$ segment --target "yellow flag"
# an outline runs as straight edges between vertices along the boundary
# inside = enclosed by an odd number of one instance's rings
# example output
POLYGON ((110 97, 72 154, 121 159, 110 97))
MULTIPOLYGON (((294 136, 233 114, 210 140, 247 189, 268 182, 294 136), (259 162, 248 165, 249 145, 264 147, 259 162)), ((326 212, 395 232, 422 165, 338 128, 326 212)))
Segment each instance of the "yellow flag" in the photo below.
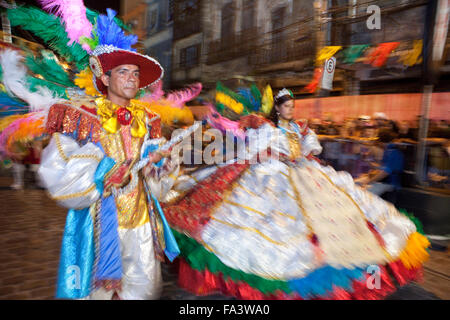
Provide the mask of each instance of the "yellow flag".
POLYGON ((264 91, 262 98, 261 104, 262 104, 261 108, 264 114, 269 115, 273 107, 273 93, 270 85, 267 85, 264 91))
POLYGON ((402 56, 399 60, 405 65, 408 66, 412 66, 416 64, 418 64, 422 62, 422 58, 421 56, 422 52, 423 44, 422 40, 414 40, 413 44, 413 48, 402 56))
POLYGON ((327 46, 323 48, 318 52, 316 60, 316 65, 319 66, 323 64, 326 60, 331 58, 333 56, 341 49, 342 49, 342 46, 327 46))

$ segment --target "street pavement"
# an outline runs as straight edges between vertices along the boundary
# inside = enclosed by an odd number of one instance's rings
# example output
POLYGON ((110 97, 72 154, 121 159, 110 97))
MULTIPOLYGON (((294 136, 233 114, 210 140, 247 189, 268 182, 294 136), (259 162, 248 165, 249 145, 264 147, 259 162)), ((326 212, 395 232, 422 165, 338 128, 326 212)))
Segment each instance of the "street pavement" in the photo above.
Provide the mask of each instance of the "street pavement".
MULTIPOLYGON (((12 184, 11 176, 0 169, 0 296, 0 300, 45 300, 54 299, 60 247, 66 216, 66 210, 58 206, 49 198, 44 190, 36 188, 29 176, 24 190, 13 190, 8 187, 12 184)), ((425 271, 425 283, 420 285, 412 284, 402 288, 389 298, 402 300, 413 299, 450 299, 449 291, 450 279, 450 261, 448 252, 437 252, 431 251, 431 257, 437 256, 436 260, 430 259, 432 263, 425 271)), ((204 297, 198 297, 183 290, 177 286, 177 277, 175 268, 163 263, 163 271, 164 286, 161 299, 168 300, 225 300, 230 298, 218 294, 204 297)))

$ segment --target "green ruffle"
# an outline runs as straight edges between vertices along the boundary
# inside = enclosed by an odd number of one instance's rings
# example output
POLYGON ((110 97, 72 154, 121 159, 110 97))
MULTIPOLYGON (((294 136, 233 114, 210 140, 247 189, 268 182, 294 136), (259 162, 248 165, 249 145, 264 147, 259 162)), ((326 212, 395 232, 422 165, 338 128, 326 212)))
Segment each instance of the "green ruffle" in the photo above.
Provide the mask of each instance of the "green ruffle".
POLYGON ((419 220, 419 219, 415 217, 412 213, 408 213, 405 209, 399 209, 399 213, 400 212, 408 218, 415 224, 417 231, 418 232, 423 235, 425 235, 422 224, 419 220))
POLYGON ((225 280, 230 278, 235 282, 242 281, 265 294, 273 293, 280 290, 288 294, 293 291, 289 288, 288 282, 279 280, 273 280, 267 279, 230 268, 225 265, 212 253, 203 248, 204 247, 195 240, 172 229, 174 235, 180 248, 181 252, 180 256, 184 258, 193 269, 200 271, 207 269, 213 273, 222 273, 225 280))

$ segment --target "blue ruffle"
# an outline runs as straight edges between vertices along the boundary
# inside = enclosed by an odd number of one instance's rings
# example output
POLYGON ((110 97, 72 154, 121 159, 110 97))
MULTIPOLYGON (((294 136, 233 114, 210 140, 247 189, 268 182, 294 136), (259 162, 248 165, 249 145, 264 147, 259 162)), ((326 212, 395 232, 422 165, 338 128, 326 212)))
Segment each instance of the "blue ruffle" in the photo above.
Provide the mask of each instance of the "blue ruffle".
POLYGON ((106 198, 102 198, 101 203, 101 209, 99 219, 99 244, 98 251, 99 258, 97 263, 95 279, 98 280, 120 280, 122 277, 122 264, 120 248, 120 241, 118 233, 118 227, 117 210, 113 195, 106 198))
POLYGON ((328 294, 333 292, 335 287, 341 288, 347 291, 352 291, 352 282, 355 280, 364 280, 364 270, 359 268, 351 269, 336 269, 330 266, 325 266, 314 271, 304 278, 292 280, 288 281, 290 288, 297 293, 303 298, 310 298, 313 296, 325 296, 328 294))
POLYGON ((58 276, 56 297, 64 299, 77 299, 85 297, 90 294, 92 269, 94 258, 94 230, 93 223, 89 208, 79 210, 70 209, 68 213, 63 237, 58 276))
POLYGON ((153 199, 153 203, 155 204, 157 212, 159 213, 163 225, 164 233, 164 237, 166 248, 165 246, 164 251, 167 257, 171 262, 180 254, 180 250, 173 234, 164 215, 163 211, 157 199, 150 193, 151 198, 153 199))

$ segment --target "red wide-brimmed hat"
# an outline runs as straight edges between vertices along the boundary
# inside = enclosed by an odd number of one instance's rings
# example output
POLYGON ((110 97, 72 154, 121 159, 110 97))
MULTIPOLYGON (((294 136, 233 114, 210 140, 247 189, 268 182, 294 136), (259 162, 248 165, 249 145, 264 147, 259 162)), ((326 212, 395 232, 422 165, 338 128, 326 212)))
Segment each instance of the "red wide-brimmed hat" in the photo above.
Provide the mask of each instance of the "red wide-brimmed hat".
POLYGON ((95 77, 94 82, 98 91, 103 94, 107 94, 107 88, 99 78, 104 74, 109 71, 118 66, 126 64, 130 64, 138 66, 140 70, 139 76, 140 82, 139 89, 144 88, 151 85, 159 80, 163 77, 164 71, 160 64, 154 59, 148 56, 137 53, 132 51, 121 49, 111 45, 99 45, 93 52, 89 60, 90 67, 95 77))

